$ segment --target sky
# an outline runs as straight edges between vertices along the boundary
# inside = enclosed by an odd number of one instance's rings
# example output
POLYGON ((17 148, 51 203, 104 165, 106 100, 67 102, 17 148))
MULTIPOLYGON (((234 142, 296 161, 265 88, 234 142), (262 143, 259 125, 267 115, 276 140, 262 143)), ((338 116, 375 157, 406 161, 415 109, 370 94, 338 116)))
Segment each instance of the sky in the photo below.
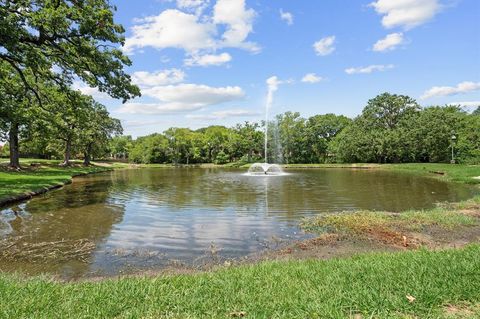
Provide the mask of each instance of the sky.
POLYGON ((270 116, 287 111, 299 111, 304 118, 317 114, 334 113, 353 117, 361 113, 368 100, 384 92, 409 95, 414 98, 423 106, 455 103, 471 110, 480 103, 480 1, 476 0, 314 0, 142 0, 130 1, 112 0, 117 9, 115 20, 126 28, 126 40, 123 50, 134 63, 126 69, 132 76, 133 82, 141 88, 142 96, 123 104, 79 83, 74 84, 83 92, 91 94, 108 108, 112 116, 121 119, 125 133, 135 137, 163 131, 170 127, 188 127, 195 129, 210 125, 224 125, 229 126, 246 121, 262 121, 268 101, 270 116))

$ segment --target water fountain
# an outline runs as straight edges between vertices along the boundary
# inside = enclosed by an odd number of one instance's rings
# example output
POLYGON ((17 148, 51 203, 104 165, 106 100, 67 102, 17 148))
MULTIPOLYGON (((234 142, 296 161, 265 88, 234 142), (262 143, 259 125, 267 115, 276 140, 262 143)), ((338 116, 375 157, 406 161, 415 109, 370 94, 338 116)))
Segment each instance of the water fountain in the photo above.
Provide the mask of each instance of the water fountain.
POLYGON ((255 163, 253 164, 252 164, 248 171, 249 176, 250 175, 281 175, 285 174, 280 166, 276 164, 262 163, 255 163))
POLYGON ((287 175, 283 171, 282 167, 276 164, 268 164, 268 120, 269 110, 272 104, 274 92, 278 90, 278 85, 282 83, 280 82, 276 76, 272 76, 267 80, 268 90, 267 99, 265 107, 265 124, 264 155, 265 163, 254 163, 249 169, 247 174, 254 176, 268 176, 275 175, 273 176, 287 175))

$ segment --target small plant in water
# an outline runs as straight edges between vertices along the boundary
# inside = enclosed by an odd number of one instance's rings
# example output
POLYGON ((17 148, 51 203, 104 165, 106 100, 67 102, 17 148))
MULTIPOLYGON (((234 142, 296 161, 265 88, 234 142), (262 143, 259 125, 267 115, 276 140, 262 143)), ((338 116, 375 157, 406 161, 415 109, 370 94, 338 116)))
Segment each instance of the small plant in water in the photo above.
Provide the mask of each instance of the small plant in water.
POLYGON ((211 242, 209 250, 210 253, 212 258, 215 260, 217 260, 218 256, 218 253, 221 249, 213 242, 211 242))

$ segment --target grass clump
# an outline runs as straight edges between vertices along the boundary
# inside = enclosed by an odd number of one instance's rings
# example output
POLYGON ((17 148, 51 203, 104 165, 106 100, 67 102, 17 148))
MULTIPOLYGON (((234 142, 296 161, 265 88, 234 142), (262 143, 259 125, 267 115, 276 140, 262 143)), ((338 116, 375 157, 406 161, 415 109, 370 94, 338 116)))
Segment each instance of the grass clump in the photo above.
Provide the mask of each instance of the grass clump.
POLYGON ((402 213, 394 213, 371 211, 348 212, 332 214, 321 215, 314 217, 307 218, 302 221, 301 226, 304 230, 312 232, 346 232, 358 234, 362 234, 369 230, 390 228, 395 229, 416 230, 429 226, 438 226, 445 229, 450 229, 460 226, 473 226, 479 224, 475 217, 459 213, 455 211, 447 211, 438 207, 438 209, 417 211, 409 211, 402 213))
POLYGON ((0 318, 51 318, 55 317, 78 318, 226 318, 242 314, 249 318, 350 318, 355 315, 379 318, 404 318, 409 315, 425 318, 448 318, 444 308, 448 305, 474 305, 480 303, 480 265, 478 261, 480 245, 473 245, 462 249, 437 251, 420 250, 397 253, 381 253, 360 255, 344 259, 267 262, 246 266, 225 268, 217 271, 192 275, 183 275, 148 278, 127 278, 94 282, 60 283, 40 278, 23 279, 10 275, 0 275, 0 318), (414 297, 415 301, 409 301, 408 296, 414 297))
MULTIPOLYGON (((334 233, 362 237, 374 240, 384 244, 414 248, 422 246, 435 247, 447 238, 458 237, 466 228, 479 227, 480 223, 480 195, 467 201, 459 203, 447 203, 430 210, 413 210, 400 213, 395 213, 372 211, 361 211, 330 214, 324 214, 304 219, 300 225, 305 231, 319 233, 334 233)), ((476 236, 473 233, 472 238, 476 236)))

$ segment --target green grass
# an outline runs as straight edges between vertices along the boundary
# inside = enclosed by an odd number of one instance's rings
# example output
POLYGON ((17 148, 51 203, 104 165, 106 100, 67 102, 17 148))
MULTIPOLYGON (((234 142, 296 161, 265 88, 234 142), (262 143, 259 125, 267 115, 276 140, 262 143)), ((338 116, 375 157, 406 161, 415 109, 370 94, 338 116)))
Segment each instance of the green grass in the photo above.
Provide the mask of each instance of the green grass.
POLYGON ((6 318, 227 318, 244 311, 247 318, 348 318, 355 314, 378 318, 403 318, 412 313, 421 318, 442 318, 445 305, 478 305, 480 301, 480 245, 472 245, 462 249, 438 251, 421 250, 412 252, 366 254, 344 259, 316 260, 280 262, 266 262, 254 265, 226 268, 212 272, 190 275, 164 276, 152 278, 127 278, 94 282, 60 283, 41 278, 25 279, 11 275, 0 275, 0 317, 6 318), (417 299, 411 303, 407 300, 407 294, 417 299))
POLYGON ((479 226, 479 220, 473 216, 459 212, 459 210, 472 210, 480 208, 480 195, 463 202, 443 204, 433 209, 421 210, 412 210, 400 213, 394 213, 378 211, 358 211, 326 214, 322 214, 313 217, 305 218, 300 225, 306 231, 319 233, 332 232, 350 233, 362 235, 373 230, 406 231, 420 231, 426 227, 432 226, 436 226, 446 230, 452 230, 457 227, 466 226, 479 226))
POLYGON ((10 197, 38 190, 43 188, 66 183, 71 181, 72 177, 77 175, 97 172, 109 170, 110 168, 95 166, 84 167, 79 165, 77 165, 70 167, 60 167, 58 161, 34 160, 22 160, 21 164, 26 168, 19 172, 9 170, 4 167, 0 167, 0 200, 10 197), (32 163, 40 163, 42 166, 33 168, 29 166, 32 163))
POLYGON ((480 165, 441 164, 431 163, 427 164, 419 163, 413 163, 411 164, 387 164, 381 165, 381 168, 390 169, 401 172, 415 173, 416 174, 433 177, 448 181, 470 184, 480 184, 480 179, 476 179, 473 177, 480 177, 480 165))

